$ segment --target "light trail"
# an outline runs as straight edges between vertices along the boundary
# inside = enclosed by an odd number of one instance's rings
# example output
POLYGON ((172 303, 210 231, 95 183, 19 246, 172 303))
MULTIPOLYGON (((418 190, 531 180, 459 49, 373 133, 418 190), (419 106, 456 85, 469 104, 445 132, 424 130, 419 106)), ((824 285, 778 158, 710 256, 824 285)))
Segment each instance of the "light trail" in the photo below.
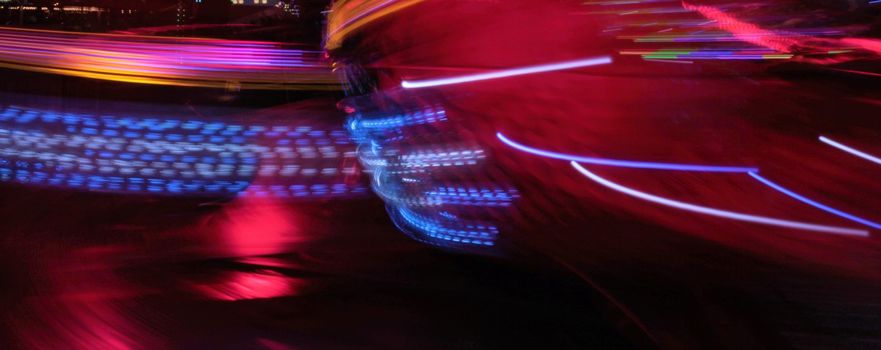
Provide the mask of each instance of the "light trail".
POLYGON ((769 187, 797 200, 814 207, 840 217, 863 224, 870 227, 881 230, 881 224, 841 211, 810 199, 798 194, 779 185, 755 173, 750 172, 749 175, 760 182, 769 187))
POLYGON ((740 48, 728 48, 724 49, 662 49, 640 50, 623 50, 618 53, 626 56, 635 55, 640 55, 643 59, 650 60, 680 60, 684 59, 693 60, 758 60, 789 59, 794 56, 791 54, 781 54, 771 50, 766 49, 740 48))
POLYGON ((591 164, 621 167, 663 170, 682 171, 712 172, 739 173, 758 172, 758 168, 752 167, 728 166, 715 166, 688 164, 666 163, 623 160, 580 156, 549 151, 531 147, 518 143, 509 139, 499 132, 495 135, 504 143, 513 148, 529 153, 549 158, 565 160, 591 164))
POLYGON ((539 65, 510 69, 501 70, 484 73, 466 75, 455 77, 425 80, 411 81, 402 81, 401 86, 408 89, 423 88, 457 84, 510 77, 578 68, 579 68, 613 63, 611 56, 600 56, 586 59, 539 65))
POLYGON ((256 89, 319 90, 335 90, 341 87, 319 50, 304 50, 280 43, 191 38, 147 37, 112 34, 96 34, 10 28, 0 28, 0 67, 35 72, 130 83, 199 87, 256 89))
POLYGON ((342 0, 333 3, 328 19, 328 34, 326 39, 325 48, 329 50, 333 50, 341 47, 346 37, 351 33, 378 19, 425 1, 426 0, 342 0))
POLYGON ((800 222, 717 209, 669 199, 638 191, 613 182, 592 173, 573 160, 570 164, 580 173, 594 182, 611 189, 646 201, 682 210, 728 219, 765 225, 819 232, 853 236, 868 237, 870 233, 865 230, 800 222))
POLYGON ((681 6, 685 9, 697 12, 708 19, 714 21, 714 25, 730 33, 740 40, 752 44, 768 48, 781 53, 789 53, 803 41, 808 37, 792 33, 781 33, 774 31, 765 29, 755 24, 743 21, 727 13, 716 7, 703 5, 694 5, 687 2, 683 1, 681 6))
POLYGON ((835 141, 824 136, 820 136, 819 139, 820 141, 838 149, 853 155, 864 159, 877 164, 881 165, 881 158, 872 155, 861 151, 851 147, 845 145, 835 141))

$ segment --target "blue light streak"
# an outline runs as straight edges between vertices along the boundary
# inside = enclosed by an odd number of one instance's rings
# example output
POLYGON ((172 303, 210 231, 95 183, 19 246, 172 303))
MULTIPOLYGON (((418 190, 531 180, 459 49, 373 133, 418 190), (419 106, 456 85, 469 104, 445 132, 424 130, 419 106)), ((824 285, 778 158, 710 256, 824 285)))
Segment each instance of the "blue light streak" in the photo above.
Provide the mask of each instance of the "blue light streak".
POLYGON ((443 222, 420 215, 409 209, 402 207, 397 207, 395 211, 397 215, 405 225, 416 229, 418 233, 427 237, 454 243, 469 244, 487 246, 493 246, 499 231, 495 226, 481 224, 463 223, 460 221, 454 221, 446 220, 443 222))
POLYGON ((783 187, 755 173, 750 172, 749 175, 753 178, 759 181, 765 185, 774 189, 786 195, 804 203, 832 214, 852 221, 860 223, 873 228, 881 230, 881 224, 850 214, 828 206, 805 197, 783 187))
POLYGON ((395 164, 406 168, 445 167, 472 165, 477 164, 478 160, 485 158, 484 150, 479 149, 457 149, 459 150, 436 151, 417 151, 402 155, 398 157, 402 162, 395 164))
POLYGON ((356 129, 362 127, 368 129, 392 129, 411 126, 429 124, 446 121, 446 113, 442 108, 431 107, 420 111, 405 113, 389 117, 373 118, 365 117, 359 114, 353 117, 350 121, 350 129, 356 129))
POLYGON ((0 122, 12 122, 25 126, 44 128, 51 128, 61 125, 66 127, 65 131, 78 134, 102 134, 108 132, 116 132, 118 136, 135 139, 151 138, 156 140, 171 138, 175 141, 203 142, 210 138, 211 143, 236 143, 250 137, 265 137, 270 139, 289 138, 329 144, 349 144, 348 137, 344 130, 315 130, 310 126, 276 126, 231 124, 219 121, 123 117, 107 116, 96 116, 80 113, 64 113, 31 109, 15 106, 8 106, 0 110, 0 122), (190 140, 192 139, 202 137, 198 140, 190 140))
POLYGON ((511 190, 480 188, 452 187, 439 187, 433 190, 424 193, 431 198, 436 198, 441 205, 485 206, 509 206, 513 200, 517 197, 516 190, 510 189, 511 190))
POLYGON ((588 157, 548 151, 523 145, 509 139, 499 132, 495 135, 504 143, 513 148, 529 153, 549 158, 599 165, 633 168, 680 171, 712 172, 731 173, 738 173, 759 172, 758 168, 752 167, 730 166, 714 166, 686 164, 651 162, 622 160, 603 158, 588 157))
MULTIPOLYGON (((46 171, 34 171, 22 169, 12 169, 5 167, 0 161, 0 181, 15 181, 20 183, 77 189, 87 189, 91 191, 126 192, 144 192, 178 194, 234 194, 245 190, 249 185, 249 181, 219 180, 193 179, 173 179, 113 176, 74 172, 63 173, 46 171)), ((17 166, 23 166, 20 162, 17 166)))

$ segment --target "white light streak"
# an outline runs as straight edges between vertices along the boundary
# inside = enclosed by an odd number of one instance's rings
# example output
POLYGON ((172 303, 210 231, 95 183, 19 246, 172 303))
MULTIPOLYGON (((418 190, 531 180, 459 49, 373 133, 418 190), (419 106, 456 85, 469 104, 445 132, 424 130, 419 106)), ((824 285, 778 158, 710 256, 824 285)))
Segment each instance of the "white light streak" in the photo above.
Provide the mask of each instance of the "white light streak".
POLYGON ((613 63, 610 56, 601 56, 592 58, 548 64, 501 70, 483 73, 436 79, 413 81, 402 81, 401 86, 408 89, 422 88, 456 84, 510 77, 524 75, 563 70, 613 63))
POLYGON ((858 150, 840 143, 839 143, 824 136, 820 136, 819 139, 820 141, 838 149, 856 156, 867 160, 877 164, 881 165, 881 158, 872 155, 858 150))
POLYGON ((682 210, 723 218, 766 225, 810 231, 846 235, 864 237, 869 237, 869 232, 865 230, 834 226, 821 225, 754 215, 741 213, 701 206, 669 199, 638 191, 613 182, 599 176, 589 171, 573 160, 570 164, 578 171, 588 178, 606 187, 625 194, 647 201, 682 210))

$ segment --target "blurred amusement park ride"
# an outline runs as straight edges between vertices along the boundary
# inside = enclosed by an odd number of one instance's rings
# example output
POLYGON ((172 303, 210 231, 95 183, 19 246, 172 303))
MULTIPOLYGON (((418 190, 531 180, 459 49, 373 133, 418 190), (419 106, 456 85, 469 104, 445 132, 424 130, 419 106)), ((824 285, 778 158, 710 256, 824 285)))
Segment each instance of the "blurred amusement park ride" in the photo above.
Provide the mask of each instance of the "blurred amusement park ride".
MULTIPOLYGON (((395 228, 414 240, 437 249, 562 270, 593 290, 604 316, 637 348, 872 348, 880 346, 881 278, 881 112, 881 2, 868 0, 747 2, 730 0, 548 1, 343 0, 326 3, 274 2, 169 2, 156 13, 175 12, 175 22, 99 33, 60 31, 48 24, 42 28, 0 27, 1 74, 21 81, 3 83, 0 98, 0 179, 14 186, 151 198, 192 198, 220 203, 260 200, 333 203, 379 198, 395 228), (70 85, 100 83, 117 102, 99 102, 108 96, 45 96, 15 92, 29 74, 70 85), (127 91, 169 91, 190 100, 183 106, 125 95, 127 91), (279 42, 279 33, 297 27, 303 38, 279 42), (277 40, 252 40, 264 34, 277 40)), ((26 5, 33 12, 76 11, 56 4, 0 2, 0 11, 9 24, 22 24, 26 5)), ((85 5, 102 14, 129 10, 97 4, 85 5)))

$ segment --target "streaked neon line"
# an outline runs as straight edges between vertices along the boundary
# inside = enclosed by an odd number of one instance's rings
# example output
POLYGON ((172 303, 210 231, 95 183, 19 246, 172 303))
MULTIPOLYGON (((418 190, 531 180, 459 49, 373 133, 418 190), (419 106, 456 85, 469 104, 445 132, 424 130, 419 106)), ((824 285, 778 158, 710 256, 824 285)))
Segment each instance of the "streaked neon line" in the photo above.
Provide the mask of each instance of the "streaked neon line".
POLYGON ((592 66, 607 64, 613 63, 610 56, 601 56, 592 58, 549 64, 524 67, 520 68, 501 70, 491 72, 467 75, 456 77, 415 81, 402 81, 401 86, 409 89, 430 87, 456 84, 509 77, 562 70, 592 66))
POLYGON ((862 71, 845 69, 831 68, 827 68, 834 71, 844 72, 861 75, 876 77, 881 77, 881 74, 877 73, 862 71))
POLYGON ((755 24, 743 21, 717 7, 702 5, 696 5, 683 1, 682 8, 700 13, 705 18, 715 21, 714 26, 730 33, 741 40, 745 42, 771 49, 781 53, 790 53, 801 41, 808 38, 807 36, 783 33, 765 29, 755 24))
POLYGON ((298 89, 335 90, 340 88, 340 84, 319 50, 301 50, 295 46, 269 42, 250 42, 189 38, 151 37, 105 34, 78 33, 12 28, 0 28, 0 49, 4 55, 0 67, 12 69, 131 83, 202 87, 240 87, 244 89, 298 89))
POLYGON ((571 161, 571 165, 582 174, 592 180, 604 186, 619 192, 641 199, 651 202, 679 209, 727 219, 742 221, 766 225, 820 232, 865 237, 869 237, 869 232, 865 230, 834 226, 821 225, 780 219, 741 213, 701 206, 669 199, 642 192, 626 187, 603 178, 589 171, 575 161, 571 161))
POLYGON ((635 161, 588 157, 548 151, 523 145, 509 139, 499 132, 497 132, 497 137, 506 144, 516 149, 529 153, 550 158, 573 161, 583 163, 621 167, 664 170, 683 171, 714 172, 738 173, 759 172, 758 168, 752 167, 726 166, 714 166, 687 164, 667 163, 635 161))
POLYGON ((376 20, 420 3, 425 0, 388 0, 376 5, 374 1, 364 1, 360 4, 351 4, 355 1, 336 1, 333 5, 328 20, 328 33, 325 45, 326 49, 333 50, 340 47, 348 34, 376 20))
POLYGON ((856 216, 836 209, 820 203, 805 197, 783 187, 757 174, 750 172, 749 175, 762 183, 788 196, 819 209, 840 217, 872 227, 876 229, 881 229, 881 224, 865 219, 856 216))
POLYGON ((693 64, 695 62, 691 61, 684 60, 668 59, 663 59, 645 58, 644 56, 643 60, 647 61, 665 63, 689 64, 693 64))
POLYGON ((824 136, 820 136, 819 139, 820 141, 838 149, 856 156, 867 160, 877 164, 881 165, 881 158, 872 155, 858 150, 835 141, 828 138, 824 136))

